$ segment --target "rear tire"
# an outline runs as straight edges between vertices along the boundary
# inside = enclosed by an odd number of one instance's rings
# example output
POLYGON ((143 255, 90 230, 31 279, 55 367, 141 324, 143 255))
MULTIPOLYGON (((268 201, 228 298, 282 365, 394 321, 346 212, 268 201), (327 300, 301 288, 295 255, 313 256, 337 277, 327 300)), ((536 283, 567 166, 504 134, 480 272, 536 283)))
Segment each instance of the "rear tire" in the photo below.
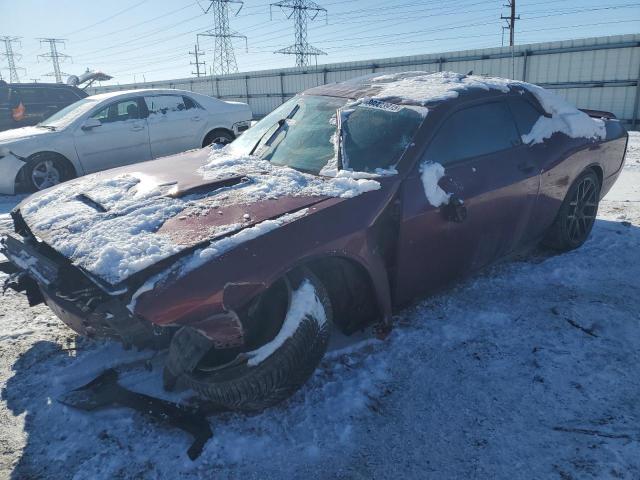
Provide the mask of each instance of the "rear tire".
POLYGON ((570 188, 561 206, 555 221, 547 233, 542 243, 547 247, 560 251, 569 251, 580 247, 587 239, 593 227, 598 209, 600 193, 600 185, 599 178, 593 170, 587 170, 578 177, 570 188))
MULTIPOLYGON (((326 351, 329 339, 332 312, 328 294, 319 280, 309 270, 301 269, 296 275, 286 277, 294 295, 307 281, 311 284, 324 312, 324 320, 308 312, 287 339, 269 355, 256 365, 250 365, 251 352, 240 361, 236 361, 216 370, 205 370, 197 366, 189 371, 184 371, 177 375, 177 380, 217 406, 244 411, 261 411, 288 398, 310 378, 326 351)), ((189 365, 189 358, 176 359, 174 355, 180 355, 180 351, 170 349, 170 362, 189 365)), ((170 381, 172 376, 170 372, 164 378, 170 381)))
POLYGON ((225 145, 232 142, 236 137, 229 131, 222 129, 217 129, 208 133, 205 138, 202 146, 206 147, 215 143, 225 145))

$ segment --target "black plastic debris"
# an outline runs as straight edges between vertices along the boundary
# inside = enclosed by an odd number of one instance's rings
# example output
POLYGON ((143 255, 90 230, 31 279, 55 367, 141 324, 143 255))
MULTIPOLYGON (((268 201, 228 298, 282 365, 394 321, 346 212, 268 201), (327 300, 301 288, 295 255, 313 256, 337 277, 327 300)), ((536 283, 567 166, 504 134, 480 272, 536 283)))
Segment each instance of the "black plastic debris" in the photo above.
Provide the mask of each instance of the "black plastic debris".
POLYGON ((118 372, 113 369, 109 369, 87 384, 64 395, 59 401, 64 404, 82 410, 89 411, 116 406, 122 406, 134 409, 157 421, 180 429, 191 435, 194 440, 187 452, 189 459, 194 460, 199 457, 206 443, 212 436, 212 431, 205 415, 199 410, 186 407, 161 399, 128 390, 118 383, 118 372))

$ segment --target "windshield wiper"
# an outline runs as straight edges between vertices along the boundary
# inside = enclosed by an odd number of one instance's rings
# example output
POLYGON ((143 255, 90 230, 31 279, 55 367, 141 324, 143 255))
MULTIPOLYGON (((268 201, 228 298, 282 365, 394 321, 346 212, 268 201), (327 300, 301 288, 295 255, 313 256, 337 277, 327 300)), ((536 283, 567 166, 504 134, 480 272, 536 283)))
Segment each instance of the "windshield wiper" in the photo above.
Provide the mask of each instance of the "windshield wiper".
POLYGON ((36 126, 40 128, 45 128, 51 131, 56 131, 56 127, 54 126, 49 125, 37 124, 36 126))
POLYGON ((272 140, 281 130, 288 120, 292 119, 292 118, 297 112, 301 108, 298 103, 287 116, 278 120, 278 121, 265 130, 251 150, 249 155, 253 155, 256 150, 261 143, 264 138, 270 130, 274 125, 278 125, 278 128, 270 135, 265 144, 269 144, 272 140))

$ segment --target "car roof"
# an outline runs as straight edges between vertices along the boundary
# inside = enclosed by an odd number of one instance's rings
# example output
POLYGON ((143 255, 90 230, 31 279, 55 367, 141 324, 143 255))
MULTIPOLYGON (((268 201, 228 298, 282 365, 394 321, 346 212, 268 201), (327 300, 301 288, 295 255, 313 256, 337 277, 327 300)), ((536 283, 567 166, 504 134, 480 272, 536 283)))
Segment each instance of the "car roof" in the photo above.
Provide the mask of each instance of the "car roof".
POLYGON ((470 96, 479 98, 483 97, 504 95, 512 90, 521 91, 523 83, 495 77, 481 76, 451 72, 420 72, 413 71, 388 74, 384 73, 374 73, 352 79, 342 82, 323 85, 303 91, 303 95, 320 95, 354 99, 371 98, 382 99, 386 102, 405 105, 426 106, 432 107, 439 104, 456 102, 461 98, 468 100, 470 96))
POLYGON ((118 99, 116 98, 127 97, 132 95, 159 94, 178 94, 197 95, 193 92, 177 89, 132 89, 128 90, 125 90, 109 92, 89 96, 89 98, 97 100, 118 99))
POLYGON ((56 83, 49 83, 33 82, 28 83, 8 83, 7 85, 12 88, 21 88, 25 87, 30 88, 34 87, 41 88, 59 88, 76 89, 81 90, 77 87, 72 85, 56 83))

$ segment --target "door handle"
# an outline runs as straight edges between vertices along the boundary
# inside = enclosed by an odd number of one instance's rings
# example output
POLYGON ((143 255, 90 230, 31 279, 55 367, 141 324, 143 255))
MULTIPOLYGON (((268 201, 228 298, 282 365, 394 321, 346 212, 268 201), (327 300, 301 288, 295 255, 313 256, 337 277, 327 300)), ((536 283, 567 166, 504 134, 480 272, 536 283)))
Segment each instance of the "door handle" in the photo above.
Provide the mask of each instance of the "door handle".
POLYGON ((202 120, 202 117, 200 116, 195 116, 190 118, 192 119, 190 120, 194 121, 198 121, 202 120))
POLYGON ((144 129, 144 126, 140 125, 133 125, 131 128, 132 131, 139 131, 144 129))

